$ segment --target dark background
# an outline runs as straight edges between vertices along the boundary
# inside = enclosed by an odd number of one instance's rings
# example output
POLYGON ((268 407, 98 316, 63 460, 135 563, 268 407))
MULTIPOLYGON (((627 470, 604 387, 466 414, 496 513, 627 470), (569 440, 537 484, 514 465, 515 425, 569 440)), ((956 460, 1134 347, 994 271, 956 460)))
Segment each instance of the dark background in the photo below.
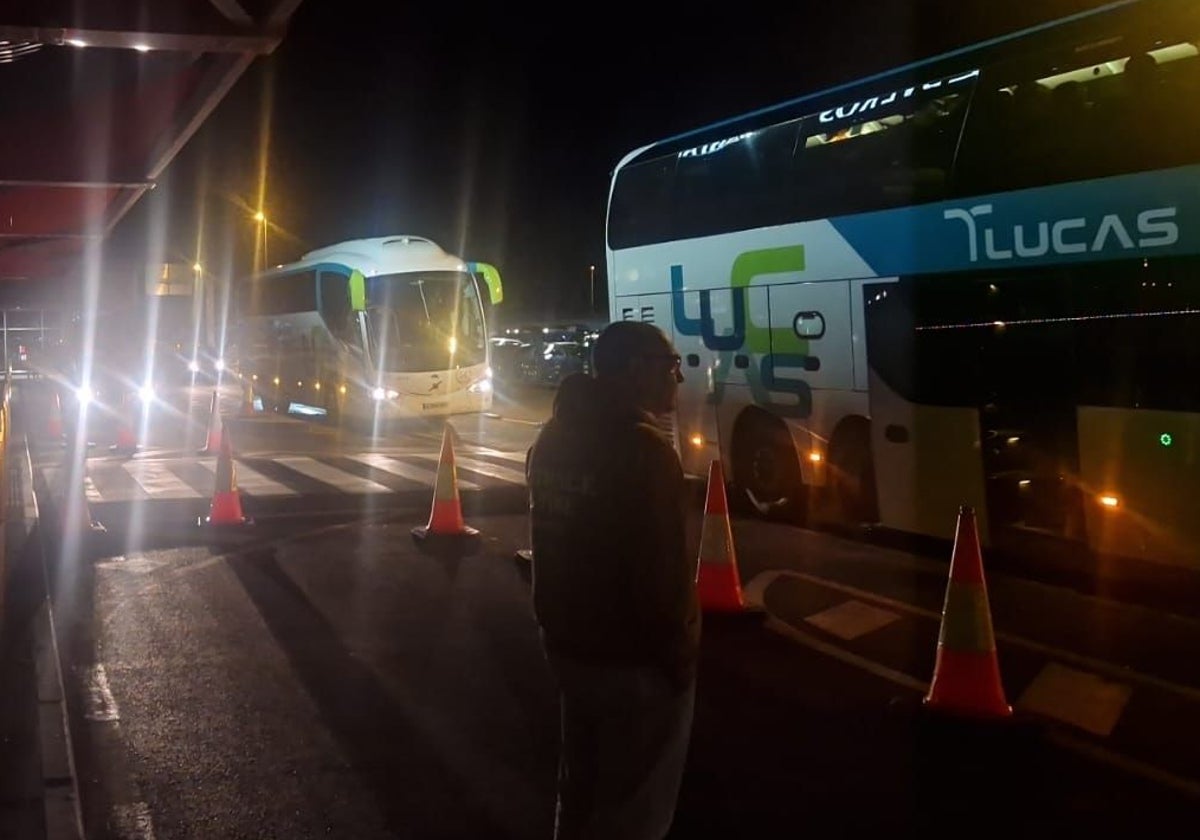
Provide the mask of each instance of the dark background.
POLYGON ((422 234, 466 258, 495 263, 506 282, 505 320, 587 315, 590 265, 596 265, 597 309, 604 309, 604 216, 610 172, 623 155, 640 145, 779 101, 1101 4, 1095 0, 1043 0, 1039 2, 848 0, 834 3, 529 6, 303 0, 278 51, 255 63, 171 167, 164 181, 117 227, 113 253, 138 252, 152 238, 171 255, 237 276, 251 267, 261 159, 267 163, 263 206, 271 220, 267 255, 271 264, 292 260, 308 249, 345 239, 400 233, 422 234))

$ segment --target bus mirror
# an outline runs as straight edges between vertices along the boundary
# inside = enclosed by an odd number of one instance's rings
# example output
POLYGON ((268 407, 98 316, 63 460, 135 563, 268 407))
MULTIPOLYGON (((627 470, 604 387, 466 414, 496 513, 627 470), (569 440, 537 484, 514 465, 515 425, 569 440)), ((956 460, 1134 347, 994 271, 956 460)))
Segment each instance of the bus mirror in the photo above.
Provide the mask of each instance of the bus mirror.
POLYGON ((355 311, 360 311, 365 310, 366 306, 365 295, 365 279, 361 271, 355 270, 351 274, 349 280, 349 292, 351 309, 355 311))
POLYGON ((490 264, 479 262, 470 262, 468 266, 468 270, 483 277, 488 289, 489 298, 492 305, 497 305, 503 301, 503 290, 501 278, 497 269, 490 264))

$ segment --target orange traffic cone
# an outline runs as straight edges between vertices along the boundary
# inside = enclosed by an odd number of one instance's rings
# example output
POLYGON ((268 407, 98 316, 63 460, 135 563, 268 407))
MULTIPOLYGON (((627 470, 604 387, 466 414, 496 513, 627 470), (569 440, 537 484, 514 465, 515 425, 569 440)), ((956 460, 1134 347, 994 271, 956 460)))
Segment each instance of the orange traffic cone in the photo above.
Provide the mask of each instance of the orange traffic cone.
POLYGON ((211 454, 218 453, 222 446, 222 433, 223 425, 219 410, 218 392, 214 390, 211 401, 210 414, 207 430, 206 443, 198 452, 198 454, 211 454))
POLYGON ((217 526, 246 525, 254 524, 243 513, 239 492, 236 481, 236 473, 233 457, 231 434, 226 428, 222 433, 216 470, 215 487, 211 502, 209 515, 197 524, 217 526))
POLYGON ((758 612, 757 607, 747 603, 743 597, 732 536, 721 460, 713 460, 710 465, 707 495, 702 527, 697 579, 698 592, 701 610, 729 613, 758 612))
POLYGON ((135 428, 138 421, 138 401, 132 398, 131 394, 126 394, 123 400, 122 410, 119 417, 117 434, 115 443, 109 447, 110 452, 131 456, 136 453, 138 446, 135 428))
POLYGON ((1001 682, 974 511, 969 505, 960 507, 940 630, 933 680, 923 704, 931 710, 978 719, 1004 719, 1013 714, 1006 700, 1001 682))
POLYGON ((422 545, 432 542, 453 543, 474 542, 479 538, 479 531, 465 524, 462 512, 457 483, 451 430, 448 424, 444 429, 443 439, 435 485, 432 509, 428 525, 412 529, 413 540, 422 545))

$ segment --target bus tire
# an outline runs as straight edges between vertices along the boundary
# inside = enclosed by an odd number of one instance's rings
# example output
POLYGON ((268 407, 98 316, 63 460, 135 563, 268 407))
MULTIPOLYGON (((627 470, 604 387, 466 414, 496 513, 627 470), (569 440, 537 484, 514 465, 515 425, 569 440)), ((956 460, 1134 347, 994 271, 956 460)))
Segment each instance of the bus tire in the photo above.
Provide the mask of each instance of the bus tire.
POLYGON ((843 422, 835 431, 830 443, 828 454, 829 475, 828 482, 834 517, 840 524, 853 525, 878 522, 878 505, 873 461, 870 448, 870 424, 865 418, 852 418, 843 422))
POLYGON ((732 463, 734 483, 738 495, 743 497, 754 511, 765 518, 782 520, 803 524, 807 519, 807 494, 793 440, 783 422, 765 413, 755 413, 740 419, 735 429, 732 445, 732 463))

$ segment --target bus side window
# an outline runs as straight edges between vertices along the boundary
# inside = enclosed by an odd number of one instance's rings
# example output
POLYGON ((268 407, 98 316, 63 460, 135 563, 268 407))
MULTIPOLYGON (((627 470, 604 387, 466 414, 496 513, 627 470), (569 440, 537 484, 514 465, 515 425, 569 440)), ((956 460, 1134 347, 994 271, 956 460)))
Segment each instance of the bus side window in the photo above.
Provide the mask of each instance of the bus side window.
POLYGON ((350 306, 349 293, 349 278, 345 274, 325 271, 320 274, 320 312, 329 330, 340 340, 355 345, 359 344, 358 333, 350 306))

